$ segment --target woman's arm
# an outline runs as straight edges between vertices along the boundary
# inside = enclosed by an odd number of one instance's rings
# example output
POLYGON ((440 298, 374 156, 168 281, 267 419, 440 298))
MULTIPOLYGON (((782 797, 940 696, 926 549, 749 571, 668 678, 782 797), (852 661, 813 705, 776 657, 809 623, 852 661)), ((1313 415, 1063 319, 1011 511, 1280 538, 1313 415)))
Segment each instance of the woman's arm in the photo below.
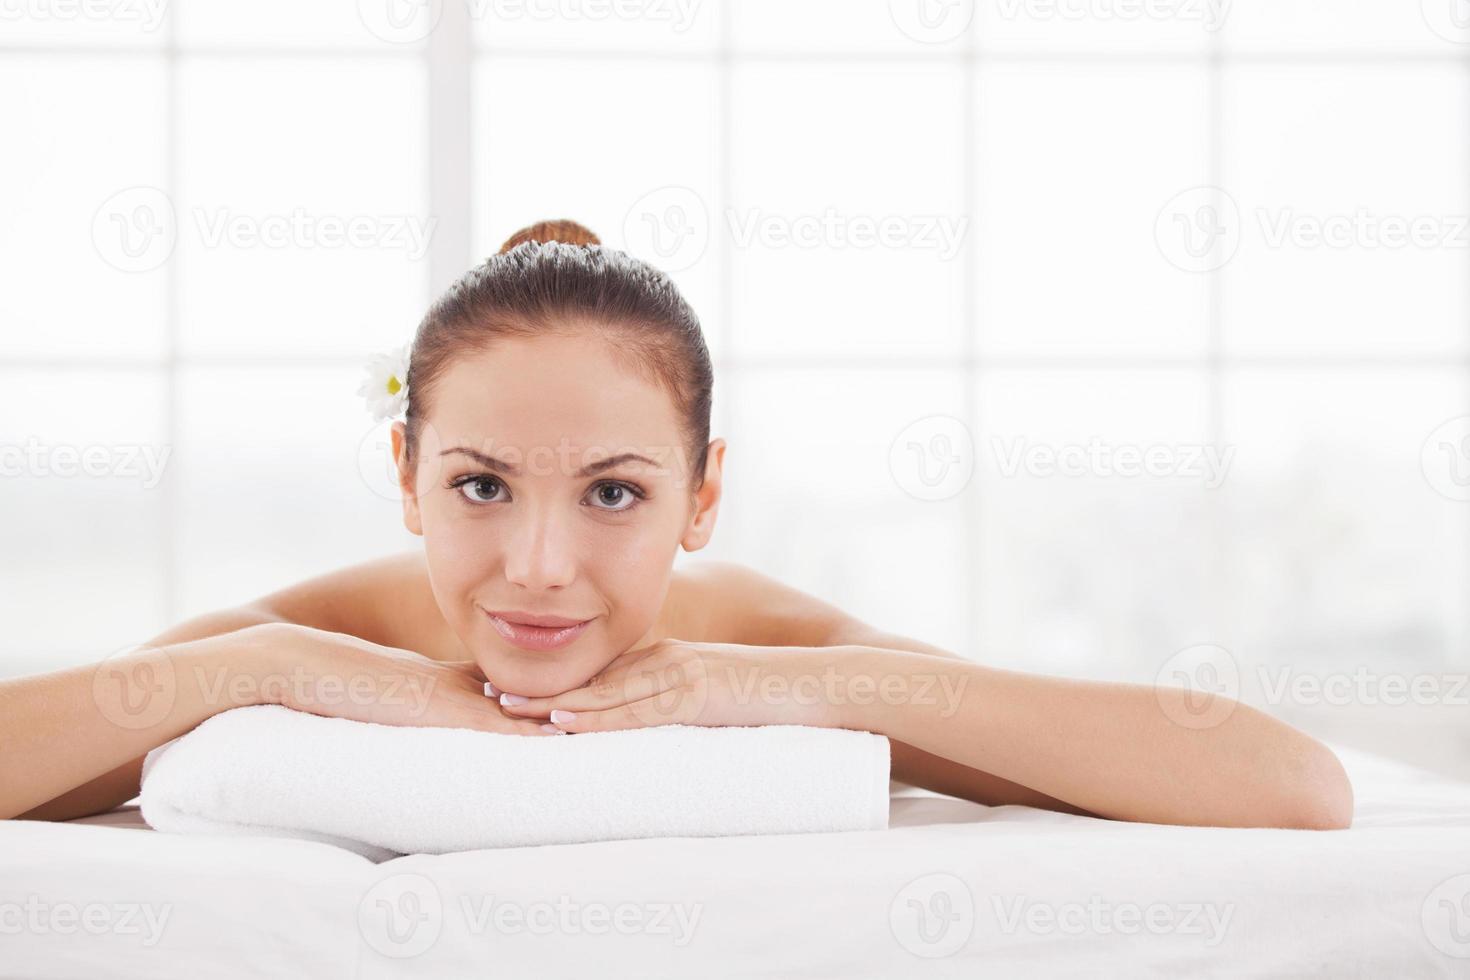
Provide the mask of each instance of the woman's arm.
POLYGON ((842 727, 874 731, 950 761, 1009 780, 1106 818, 1167 824, 1340 830, 1352 823, 1352 788, 1337 757, 1324 744, 1247 705, 1234 703, 1218 724, 1202 728, 1185 727, 1171 719, 1191 716, 1184 699, 1199 694, 1180 689, 1059 678, 998 669, 953 658, 875 647, 851 647, 841 662, 847 679, 888 686, 900 695, 840 705, 842 727))
POLYGON ((264 669, 262 651, 236 630, 272 620, 249 610, 192 619, 131 652, 106 661, 0 682, 0 818, 63 820, 108 810, 137 795, 142 760, 148 751, 187 731, 217 712, 260 701, 255 697, 236 698, 236 691, 260 692, 260 683, 237 685, 236 677, 258 680, 264 669))
POLYGON ((151 749, 185 733, 215 713, 246 705, 271 704, 325 716, 385 725, 460 728, 509 734, 549 736, 541 723, 507 715, 484 692, 485 677, 476 662, 437 660, 347 634, 292 623, 266 622, 216 636, 139 649, 94 665, 4 683, 0 688, 0 816, 64 819, 121 802, 137 791, 137 775, 130 767, 151 749))
MULTIPOLYGON (((921 748, 890 734, 891 774, 894 780, 959 798, 992 806, 1016 804, 1080 815, 1093 815, 1089 811, 1035 789, 921 748)), ((924 654, 964 662, 957 654, 914 639, 880 630, 845 614, 821 632, 822 646, 866 647, 924 654)))
MULTIPOLYGON (((1327 747, 1285 724, 1234 700, 1188 690, 1068 679, 1003 670, 944 656, 863 646, 765 646, 666 639, 621 654, 586 685, 550 697, 501 699, 506 711, 519 718, 548 719, 553 728, 574 734, 671 724, 719 726, 805 725, 875 732, 988 778, 1003 779, 1084 812, 1111 819, 1178 825, 1336 829, 1351 825, 1352 789, 1338 760, 1327 747)), ((960 772, 953 777, 958 784, 978 778, 960 772)))
MULTIPOLYGON (((956 654, 905 636, 885 632, 859 620, 834 605, 736 562, 715 560, 690 564, 686 572, 693 586, 691 603, 704 618, 694 638, 751 645, 820 647, 865 646, 917 652, 957 659, 956 654)), ((1033 789, 921 749, 891 736, 891 776, 896 781, 991 806, 1016 804, 1085 815, 1084 810, 1033 789)))
MULTIPOLYGON (((378 559, 308 579, 238 607, 207 613, 177 624, 147 642, 144 647, 161 648, 224 635, 262 624, 291 624, 350 634, 392 645, 380 626, 381 595, 402 595, 423 555, 405 553, 378 559)), ((147 751, 172 737, 144 737, 141 751, 108 769, 105 761, 113 757, 111 742, 98 752, 87 736, 91 726, 74 718, 62 728, 68 737, 42 754, 29 750, 42 771, 40 781, 24 784, 30 797, 40 793, 43 802, 17 814, 26 819, 64 820, 111 810, 138 795, 143 759, 147 751)), ((0 682, 0 781, 18 762, 8 747, 35 742, 25 735, 27 706, 79 705, 86 710, 97 664, 0 682)), ((17 815, 4 790, 0 790, 0 818, 17 815)), ((0 784, 13 789, 23 784, 9 779, 0 784)))
MULTIPOLYGON (((976 726, 994 725, 999 715, 990 710, 982 722, 933 718, 907 705, 893 717, 867 718, 852 726, 883 732, 890 738, 893 779, 987 805, 1019 804, 1066 812, 1170 822, 1198 822, 1198 810, 1181 811, 1180 787, 1203 781, 1206 796, 1211 776, 1235 772, 1240 782, 1220 782, 1215 806, 1231 807, 1230 794, 1264 779, 1272 796, 1233 801, 1246 807, 1233 811, 1239 821, 1276 820, 1292 826, 1345 826, 1351 820, 1352 792, 1338 759, 1325 746, 1277 720, 1239 704, 1220 731, 1186 729, 1171 723, 1158 698, 1182 696, 1145 687, 1075 681, 996 671, 986 691, 1021 695, 1029 700, 1004 706, 1023 727, 1015 756, 996 755, 994 746, 1008 744, 990 735, 983 747, 964 743, 976 726), (1167 812, 1144 818, 1131 813, 1151 812, 1149 798, 1176 801, 1172 821, 1167 812), (1046 753, 1062 758, 1059 769, 1046 753), (1138 791, 1144 798, 1119 798, 1138 791), (1129 810, 1130 801, 1146 811, 1129 810)), ((734 562, 714 561, 690 566, 717 641, 770 646, 843 647, 877 652, 944 658, 952 686, 976 672, 989 678, 988 669, 937 646, 874 628, 831 604, 734 562)))
MULTIPOLYGON (((1236 702, 1222 728, 1238 717, 1234 727, 1223 733, 1179 726, 1170 719, 1192 715, 1180 705, 1173 711, 1164 710, 1171 700, 1177 705, 1188 692, 1134 685, 1081 681, 997 670, 1003 692, 1022 690, 1034 699, 1034 710, 1065 715, 1069 725, 1134 734, 1130 746, 1144 749, 1133 775, 1148 783, 1139 790, 1162 798, 1177 794, 1181 786, 1169 769, 1183 766, 1196 782, 1203 774, 1225 776, 1232 766, 1243 781, 1236 788, 1275 769, 1277 802, 1272 809, 1269 799, 1227 800, 1234 789, 1222 779, 1214 805, 1246 804, 1237 817, 1251 827, 1264 818, 1273 826, 1335 829, 1351 825, 1353 791, 1339 760, 1326 746, 1271 716, 1236 702), (1233 753, 1226 767, 1202 754, 1233 753), (1149 762, 1154 752, 1174 752, 1172 759, 1149 762), (1074 705, 1084 709, 1080 717, 1071 713, 1074 705)), ((890 734, 895 779, 986 804, 1017 803, 1062 811, 1162 823, 1193 823, 1197 820, 1131 816, 1118 809, 1098 810, 1092 799, 1061 788, 1072 773, 1049 771, 1046 786, 1030 780, 1034 777, 1004 779, 972 761, 973 753, 955 753, 949 727, 915 737, 911 713, 901 735, 890 734)), ((867 648, 867 655, 918 653, 972 664, 949 651, 896 634, 886 633, 847 616, 826 635, 831 644, 867 648)), ((1066 752, 1067 764, 1084 773, 1099 750, 1092 736, 1087 734, 1088 753, 1066 752)), ((1027 741, 1032 770, 1047 765, 1034 741, 1027 741)), ((1129 756, 1124 752, 1111 756, 1113 765, 1128 764, 1129 756)))

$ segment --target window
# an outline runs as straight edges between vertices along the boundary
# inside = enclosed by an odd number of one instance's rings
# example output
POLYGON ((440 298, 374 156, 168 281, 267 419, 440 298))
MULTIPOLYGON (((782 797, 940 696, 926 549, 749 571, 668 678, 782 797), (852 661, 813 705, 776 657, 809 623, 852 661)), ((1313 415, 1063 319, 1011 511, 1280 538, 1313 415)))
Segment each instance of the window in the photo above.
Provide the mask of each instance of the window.
MULTIPOLYGON (((353 394, 365 355, 408 339, 431 296, 525 223, 568 216, 671 271, 701 314, 717 364, 715 433, 730 439, 728 497, 710 553, 759 566, 879 624, 999 665, 1149 681, 1178 650, 1215 643, 1232 654, 1241 695, 1286 714, 1327 704, 1279 695, 1282 668, 1295 675, 1461 672, 1470 628, 1470 460, 1461 424, 1470 412, 1470 31, 1435 3, 1212 0, 1132 6, 1076 0, 960 3, 659 0, 611 7, 563 0, 224 6, 179 0, 158 9, 118 0, 109 19, 60 21, 26 5, 4 28, 1 263, 16 275, 0 294, 0 376, 12 398, 0 435, 14 462, 30 440, 53 469, 58 447, 108 447, 108 473, 61 479, 28 462, 0 484, 6 522, 6 667, 14 672, 100 655, 190 615, 417 541, 402 531, 374 433, 353 394), (126 446, 168 450, 157 482, 123 474, 126 446)), ((1356 694, 1347 710, 1315 716, 1347 733, 1375 704, 1356 694)))

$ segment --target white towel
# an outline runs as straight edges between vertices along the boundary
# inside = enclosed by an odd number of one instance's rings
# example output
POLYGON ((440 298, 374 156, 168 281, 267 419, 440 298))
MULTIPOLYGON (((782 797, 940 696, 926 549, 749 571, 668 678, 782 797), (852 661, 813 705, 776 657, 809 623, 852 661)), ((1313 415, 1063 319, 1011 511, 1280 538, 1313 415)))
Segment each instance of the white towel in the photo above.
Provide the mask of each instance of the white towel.
POLYGON ((269 704, 228 710, 147 754, 143 769, 140 812, 156 831, 298 837, 338 844, 378 861, 398 853, 441 853, 475 849, 670 836, 713 836, 878 830, 888 828, 889 739, 869 732, 787 725, 719 728, 681 725, 539 737, 442 728, 388 726, 324 717, 269 704))

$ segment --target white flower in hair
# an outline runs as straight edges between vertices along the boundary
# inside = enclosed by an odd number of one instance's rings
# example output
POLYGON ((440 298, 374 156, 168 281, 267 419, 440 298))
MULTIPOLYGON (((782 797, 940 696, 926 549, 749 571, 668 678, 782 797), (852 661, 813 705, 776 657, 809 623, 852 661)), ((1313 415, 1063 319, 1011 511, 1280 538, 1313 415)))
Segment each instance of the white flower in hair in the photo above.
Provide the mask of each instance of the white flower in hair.
POLYGON ((408 390, 407 380, 412 346, 411 341, 400 349, 375 356, 366 367, 368 378, 361 383, 357 393, 365 398, 368 407, 376 422, 397 416, 404 411, 407 402, 408 390))

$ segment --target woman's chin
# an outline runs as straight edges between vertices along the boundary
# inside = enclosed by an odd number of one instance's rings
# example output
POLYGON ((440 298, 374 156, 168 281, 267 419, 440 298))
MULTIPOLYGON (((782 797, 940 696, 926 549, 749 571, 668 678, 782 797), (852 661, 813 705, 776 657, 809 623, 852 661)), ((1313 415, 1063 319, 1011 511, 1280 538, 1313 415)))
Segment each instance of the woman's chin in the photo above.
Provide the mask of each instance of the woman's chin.
POLYGON ((503 657, 490 664, 480 662, 481 669, 498 690, 535 698, 555 696, 583 686, 595 675, 602 665, 587 667, 574 664, 557 664, 543 659, 538 663, 509 663, 503 657))

